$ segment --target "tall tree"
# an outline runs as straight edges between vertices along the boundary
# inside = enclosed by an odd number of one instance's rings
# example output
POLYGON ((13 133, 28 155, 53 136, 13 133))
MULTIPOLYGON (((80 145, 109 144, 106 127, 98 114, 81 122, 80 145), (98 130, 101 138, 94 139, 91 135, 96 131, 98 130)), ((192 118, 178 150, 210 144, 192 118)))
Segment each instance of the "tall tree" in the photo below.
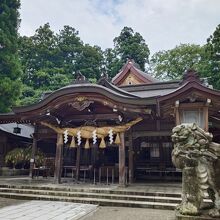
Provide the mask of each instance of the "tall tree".
POLYGON ((0 3, 0 111, 3 112, 9 111, 13 104, 15 105, 20 92, 20 83, 19 79, 21 74, 21 68, 19 60, 17 51, 18 47, 17 38, 18 40, 18 29, 20 20, 19 19, 19 14, 18 10, 20 6, 20 0, 1 0, 0 3))
POLYGON ((22 63, 23 71, 24 73, 21 81, 25 84, 22 87, 22 95, 20 99, 20 104, 25 105, 30 104, 39 100, 41 94, 46 91, 51 91, 59 88, 69 83, 69 79, 65 71, 63 59, 60 52, 60 48, 58 46, 58 38, 55 34, 50 28, 50 25, 47 23, 36 30, 34 35, 30 37, 25 36, 20 38, 20 48, 19 53, 22 63))
POLYGON ((30 104, 39 100, 40 94, 46 91, 52 91, 68 84, 73 80, 73 73, 80 70, 86 77, 91 79, 93 82, 100 78, 103 61, 102 49, 96 46, 91 46, 87 44, 84 45, 75 29, 69 26, 64 26, 64 28, 56 34, 51 29, 49 23, 47 23, 36 30, 34 35, 30 37, 20 37, 20 56, 22 63, 24 73, 22 79, 24 84, 22 87, 22 94, 20 104, 25 105, 30 104))
POLYGON ((77 56, 75 65, 75 69, 79 71, 89 79, 89 80, 94 82, 95 81, 100 78, 102 70, 103 58, 103 54, 101 48, 97 46, 91 46, 87 44, 85 44, 82 48, 80 54, 77 56))
POLYGON ((47 88, 49 85, 49 79, 51 75, 56 73, 56 71, 51 71, 51 70, 57 68, 57 56, 58 52, 57 45, 57 41, 56 37, 54 33, 50 28, 48 23, 38 28, 33 36, 29 37, 25 37, 21 38, 21 42, 20 53, 21 58, 24 69, 23 82, 28 85, 32 86, 36 89, 43 85, 47 88), (43 79, 42 72, 43 72, 47 75, 47 79, 41 80, 43 79))
POLYGON ((103 53, 104 64, 105 70, 111 78, 115 76, 119 71, 122 66, 123 66, 123 62, 121 60, 116 54, 115 50, 111 48, 107 48, 103 53))
POLYGON ((128 58, 132 58, 135 62, 139 64, 140 67, 144 72, 146 63, 148 63, 148 60, 150 52, 148 46, 145 41, 143 37, 138 32, 134 32, 132 28, 128 27, 124 27, 121 32, 119 36, 114 39, 114 48, 116 55, 120 58, 121 64, 125 63, 128 58))
POLYGON ((216 89, 220 89, 220 24, 219 24, 214 32, 207 40, 206 50, 207 54, 209 57, 209 77, 209 81, 216 89))
POLYGON ((77 71, 75 65, 77 57, 79 56, 82 51, 83 43, 78 35, 79 35, 78 31, 77 31, 72 27, 68 26, 64 26, 64 28, 57 34, 57 38, 59 51, 59 58, 60 64, 59 62, 60 67, 64 68, 66 74, 71 77, 73 72, 77 71))
POLYGON ((165 51, 160 51, 154 54, 151 59, 150 62, 150 69, 157 78, 167 80, 180 79, 185 71, 190 68, 196 69, 202 76, 206 76, 207 74, 207 68, 208 62, 206 54, 205 46, 201 46, 192 44, 180 44, 182 45, 177 46, 173 49, 165 51))

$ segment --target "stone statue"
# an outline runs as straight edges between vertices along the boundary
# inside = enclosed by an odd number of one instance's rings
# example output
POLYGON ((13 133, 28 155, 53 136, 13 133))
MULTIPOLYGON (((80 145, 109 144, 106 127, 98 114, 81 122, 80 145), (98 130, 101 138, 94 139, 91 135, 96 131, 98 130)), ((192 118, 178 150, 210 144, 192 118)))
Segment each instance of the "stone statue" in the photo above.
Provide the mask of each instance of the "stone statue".
POLYGON ((201 215, 202 210, 206 209, 209 216, 214 217, 220 217, 220 145, 211 141, 213 137, 211 133, 206 132, 199 127, 195 124, 182 124, 177 126, 173 128, 172 133, 172 140, 174 143, 174 148, 172 152, 172 160, 174 164, 177 168, 182 169, 183 175, 183 182, 182 203, 176 209, 183 215, 201 215), (203 202, 204 198, 208 198, 212 200, 212 207, 205 207, 205 204, 203 202))

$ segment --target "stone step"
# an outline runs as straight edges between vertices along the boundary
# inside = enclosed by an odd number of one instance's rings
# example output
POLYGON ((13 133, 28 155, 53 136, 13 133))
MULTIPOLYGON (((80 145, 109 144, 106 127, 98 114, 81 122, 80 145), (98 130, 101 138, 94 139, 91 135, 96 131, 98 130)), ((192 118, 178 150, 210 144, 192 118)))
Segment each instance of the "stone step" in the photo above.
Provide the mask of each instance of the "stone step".
POLYGON ((157 202, 168 203, 174 203, 176 204, 181 202, 181 198, 172 197, 158 196, 149 196, 131 195, 117 194, 101 193, 81 192, 72 192, 49 190, 28 189, 27 189, 7 188, 0 188, 0 192, 9 193, 31 194, 38 195, 57 196, 67 197, 94 198, 108 199, 115 200, 120 200, 139 201, 157 202))
POLYGON ((42 195, 34 194, 14 193, 4 192, 0 192, 1 197, 18 199, 29 200, 45 200, 58 201, 62 201, 80 203, 84 203, 95 204, 103 206, 119 206, 124 207, 145 208, 152 208, 159 209, 174 210, 178 203, 170 203, 160 202, 142 201, 138 201, 120 200, 110 199, 96 198, 76 197, 60 196, 42 195))
MULTIPOLYGON (((45 190, 49 190, 67 192, 77 192, 94 193, 98 193, 122 195, 126 195, 145 196, 155 196, 164 197, 181 198, 181 193, 178 193, 174 192, 170 193, 159 191, 153 191, 155 192, 150 191, 135 191, 127 190, 127 188, 123 189, 119 189, 99 188, 94 188, 88 187, 90 188, 70 187, 67 186, 63 187, 46 186, 26 185, 16 185, 0 184, 0 188, 8 188, 13 189, 11 188, 22 189, 28 189, 45 190)), ((147 190, 147 186, 146 185, 146 190, 147 190)))

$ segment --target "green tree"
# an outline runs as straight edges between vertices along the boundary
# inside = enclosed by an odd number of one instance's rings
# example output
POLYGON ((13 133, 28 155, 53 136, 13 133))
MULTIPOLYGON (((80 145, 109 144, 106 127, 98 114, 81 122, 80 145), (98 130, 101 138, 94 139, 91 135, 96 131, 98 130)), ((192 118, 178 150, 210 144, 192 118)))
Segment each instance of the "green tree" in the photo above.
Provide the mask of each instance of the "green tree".
POLYGON ((0 111, 5 112, 9 111, 13 104, 15 105, 20 92, 20 81, 19 81, 21 73, 22 73, 17 51, 18 47, 18 29, 20 20, 19 19, 19 14, 18 10, 20 6, 20 0, 2 0, 0 3, 0 111))
POLYGON ((121 66, 126 62, 128 58, 130 58, 134 60, 140 67, 143 71, 145 70, 145 66, 148 62, 148 60, 150 52, 148 46, 145 41, 143 37, 138 32, 134 32, 132 28, 128 27, 124 27, 121 32, 119 36, 114 39, 114 48, 117 58, 118 56, 121 62, 121 66))
POLYGON ((81 52, 79 54, 76 59, 75 65, 75 69, 81 72, 84 76, 92 81, 99 79, 101 75, 102 70, 103 58, 103 54, 101 48, 97 46, 91 46, 87 44, 85 44, 82 48, 81 52))
POLYGON ((54 33, 50 28, 49 23, 39 27, 35 32, 34 36, 28 37, 23 37, 19 40, 21 41, 20 54, 21 59, 24 73, 22 78, 24 83, 36 89, 44 83, 44 86, 47 87, 50 85, 50 81, 49 81, 53 74, 56 74, 58 70, 57 66, 58 60, 58 56, 57 39, 54 33), (53 68, 56 71, 52 71, 53 68))
POLYGON ((69 26, 64 26, 64 27, 57 35, 58 44, 59 52, 58 57, 59 55, 59 67, 63 68, 64 69, 66 74, 71 78, 73 77, 72 74, 73 72, 77 71, 75 65, 77 58, 80 54, 82 52, 83 44, 83 43, 78 35, 80 33, 73 28, 69 26))
POLYGON ((123 63, 117 55, 116 56, 115 50, 111 48, 107 48, 103 53, 104 65, 105 68, 107 73, 108 73, 109 77, 111 77, 111 78, 115 76, 119 71, 123 64, 123 63))
POLYGON ((216 89, 220 89, 220 24, 219 24, 214 32, 207 40, 206 51, 209 58, 209 80, 210 84, 212 84, 216 89))
POLYGON ((40 99, 42 93, 48 91, 52 91, 57 89, 68 84, 70 81, 67 70, 65 69, 66 65, 63 55, 59 46, 59 42, 58 35, 55 35, 53 31, 50 29, 50 25, 47 23, 37 29, 34 35, 30 37, 25 36, 20 38, 20 56, 24 73, 22 79, 23 84, 22 89, 22 94, 20 100, 20 105, 27 105, 36 102, 40 99))
POLYGON ((165 51, 160 51, 154 54, 151 59, 150 62, 150 69, 157 78, 166 80, 181 79, 185 71, 190 68, 197 70, 201 75, 202 76, 207 76, 208 59, 207 58, 205 46, 201 46, 192 44, 182 44, 178 46, 177 46, 173 49, 165 51))

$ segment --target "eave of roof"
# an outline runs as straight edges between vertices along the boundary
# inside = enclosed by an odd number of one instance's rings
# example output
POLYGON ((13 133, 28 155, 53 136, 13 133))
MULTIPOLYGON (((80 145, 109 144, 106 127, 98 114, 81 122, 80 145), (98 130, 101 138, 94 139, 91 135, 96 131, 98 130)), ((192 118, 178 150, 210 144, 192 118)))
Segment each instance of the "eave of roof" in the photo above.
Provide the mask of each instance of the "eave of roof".
POLYGON ((75 85, 70 85, 62 88, 55 91, 39 102, 38 103, 27 106, 17 107, 13 108, 13 112, 18 113, 26 112, 41 108, 42 107, 55 99, 65 95, 74 94, 84 94, 95 93, 100 94, 118 102, 127 104, 136 105, 143 105, 154 104, 156 101, 153 99, 144 99, 138 96, 136 96, 128 92, 124 91, 120 89, 116 89, 116 87, 115 86, 113 91, 112 89, 99 85, 95 84, 73 84, 75 85))
POLYGON ((159 97, 158 100, 160 102, 167 100, 172 99, 176 97, 189 90, 195 89, 202 92, 206 93, 213 96, 217 96, 215 97, 218 98, 220 97, 220 92, 219 90, 211 89, 207 87, 196 81, 188 81, 172 92, 166 95, 159 97))

